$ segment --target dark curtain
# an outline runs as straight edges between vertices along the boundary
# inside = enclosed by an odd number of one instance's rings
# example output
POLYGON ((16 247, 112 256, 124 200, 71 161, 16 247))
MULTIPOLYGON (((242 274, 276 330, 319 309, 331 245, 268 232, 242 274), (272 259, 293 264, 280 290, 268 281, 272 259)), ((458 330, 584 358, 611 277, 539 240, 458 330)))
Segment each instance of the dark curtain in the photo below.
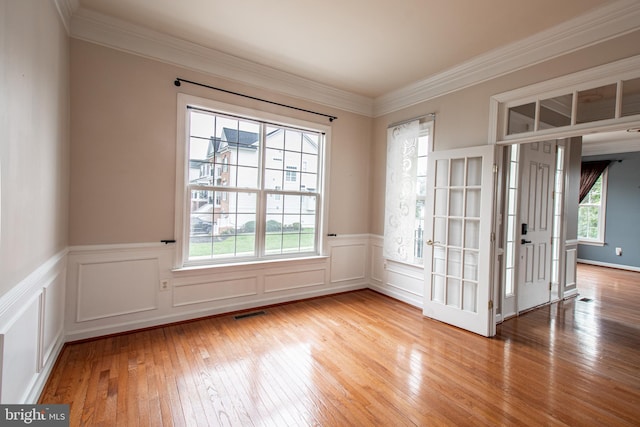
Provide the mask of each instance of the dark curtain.
POLYGON ((612 160, 603 160, 601 161, 583 162, 581 165, 580 190, 580 195, 579 202, 582 202, 593 186, 599 177, 610 164, 612 160))

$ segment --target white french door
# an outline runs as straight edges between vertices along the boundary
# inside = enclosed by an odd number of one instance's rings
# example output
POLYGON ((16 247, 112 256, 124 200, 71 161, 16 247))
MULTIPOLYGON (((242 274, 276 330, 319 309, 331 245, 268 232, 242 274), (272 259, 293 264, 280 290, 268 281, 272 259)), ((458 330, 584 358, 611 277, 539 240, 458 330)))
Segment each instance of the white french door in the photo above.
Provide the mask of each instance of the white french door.
POLYGON ((490 145, 462 149, 429 153, 427 207, 425 218, 425 287, 423 315, 486 336, 495 336, 495 324, 493 304, 492 265, 493 242, 492 235, 495 177, 494 166, 495 147, 490 145))

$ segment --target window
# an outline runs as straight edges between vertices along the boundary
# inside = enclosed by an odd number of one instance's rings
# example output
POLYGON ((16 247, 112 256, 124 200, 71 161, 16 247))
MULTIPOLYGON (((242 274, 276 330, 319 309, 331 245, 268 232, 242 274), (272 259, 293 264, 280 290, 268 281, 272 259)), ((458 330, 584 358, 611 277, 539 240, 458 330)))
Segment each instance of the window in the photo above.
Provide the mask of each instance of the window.
POLYGON ((516 144, 509 146, 508 157, 506 166, 508 171, 507 183, 506 206, 506 227, 505 256, 504 260, 505 268, 505 280, 504 293, 507 298, 515 294, 516 272, 515 257, 517 246, 517 231, 518 223, 517 214, 519 174, 519 156, 520 146, 516 144))
POLYGON ((387 153, 387 176, 385 200, 385 225, 384 256, 389 259, 419 265, 423 264, 423 253, 424 243, 423 239, 427 186, 427 157, 430 150, 433 121, 415 120, 388 129, 387 153))
POLYGON ((288 182, 296 182, 297 180, 297 176, 296 172, 297 170, 297 166, 286 166, 285 175, 285 180, 288 182))
POLYGON ((185 137, 178 140, 185 157, 179 156, 179 170, 186 179, 177 183, 177 200, 182 200, 184 208, 178 207, 176 228, 183 239, 179 243, 181 257, 176 264, 183 266, 313 255, 320 254, 322 245, 320 240, 323 217, 323 155, 327 138, 325 127, 319 125, 301 126, 301 122, 292 120, 290 124, 271 114, 265 118, 239 114, 248 111, 181 94, 179 98, 181 119, 185 137), (203 170, 216 171, 217 179, 201 180, 203 170))
POLYGON ((579 206, 578 213, 578 238, 581 243, 604 244, 605 220, 607 179, 608 173, 606 169, 596 181, 591 189, 579 206))

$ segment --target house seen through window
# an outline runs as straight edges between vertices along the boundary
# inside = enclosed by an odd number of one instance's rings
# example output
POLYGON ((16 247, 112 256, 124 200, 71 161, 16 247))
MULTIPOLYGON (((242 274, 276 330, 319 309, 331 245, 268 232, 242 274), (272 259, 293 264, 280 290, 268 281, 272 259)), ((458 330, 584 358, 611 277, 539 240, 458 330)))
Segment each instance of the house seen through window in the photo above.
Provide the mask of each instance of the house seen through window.
POLYGON ((187 181, 185 185, 187 210, 184 227, 185 233, 184 264, 202 264, 239 258, 255 259, 317 253, 320 222, 322 145, 324 141, 323 132, 267 123, 254 119, 239 117, 199 108, 187 107, 186 131, 188 136, 186 144, 187 181))

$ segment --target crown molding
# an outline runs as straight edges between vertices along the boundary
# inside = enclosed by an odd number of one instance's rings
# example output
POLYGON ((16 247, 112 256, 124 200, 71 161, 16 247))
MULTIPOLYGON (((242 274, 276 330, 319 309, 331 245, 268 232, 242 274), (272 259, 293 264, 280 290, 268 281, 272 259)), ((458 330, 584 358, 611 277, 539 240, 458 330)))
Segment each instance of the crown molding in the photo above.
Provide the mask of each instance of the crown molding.
POLYGON ((190 42, 138 26, 80 7, 73 15, 71 22, 71 37, 131 53, 188 69, 213 75, 258 88, 267 88, 288 96, 371 117, 373 110, 373 99, 331 87, 285 72, 268 67, 190 42))
POLYGON ((374 118, 450 93, 560 56, 621 35, 640 29, 640 3, 636 0, 621 0, 580 16, 530 37, 484 54, 441 73, 381 96, 374 100, 374 118))
POLYGON ((70 25, 73 14, 78 9, 79 5, 79 0, 53 0, 59 15, 66 30, 67 34, 70 34, 70 25))
POLYGON ((267 88, 291 97, 371 117, 379 117, 455 91, 463 89, 621 35, 640 29, 640 3, 636 0, 620 0, 525 39, 467 61, 446 71, 373 99, 335 88, 186 41, 119 20, 78 6, 78 0, 54 0, 64 23, 72 37, 192 70, 217 76, 258 88, 267 88))

